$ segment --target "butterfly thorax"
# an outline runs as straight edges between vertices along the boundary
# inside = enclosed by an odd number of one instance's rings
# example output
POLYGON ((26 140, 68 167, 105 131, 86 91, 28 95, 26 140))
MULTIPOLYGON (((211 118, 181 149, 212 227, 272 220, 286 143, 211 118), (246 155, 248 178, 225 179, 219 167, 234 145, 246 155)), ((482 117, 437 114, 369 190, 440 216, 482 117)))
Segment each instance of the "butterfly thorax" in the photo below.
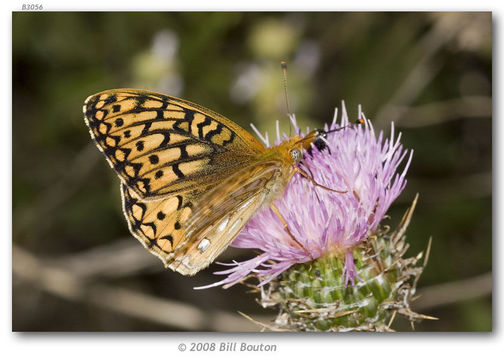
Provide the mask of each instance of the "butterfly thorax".
POLYGON ((268 186, 268 195, 264 205, 268 206, 275 200, 282 196, 290 180, 290 175, 294 170, 298 163, 303 158, 303 138, 299 136, 294 136, 276 146, 269 148, 258 157, 258 161, 264 163, 270 162, 272 163, 276 163, 276 172, 269 182, 272 185, 268 186))

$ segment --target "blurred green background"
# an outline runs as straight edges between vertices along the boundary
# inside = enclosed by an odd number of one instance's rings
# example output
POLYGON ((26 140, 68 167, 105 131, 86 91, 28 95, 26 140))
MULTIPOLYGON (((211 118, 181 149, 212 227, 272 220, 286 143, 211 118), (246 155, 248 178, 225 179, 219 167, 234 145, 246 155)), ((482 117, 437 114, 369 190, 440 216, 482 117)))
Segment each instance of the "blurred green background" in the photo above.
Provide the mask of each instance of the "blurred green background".
MULTIPOLYGON (((280 61, 288 61, 289 100, 301 126, 319 126, 332 120, 334 108, 344 99, 351 118, 356 118, 359 103, 376 128, 388 132, 392 120, 400 130, 404 146, 415 151, 406 189, 390 210, 389 225, 395 226, 418 191, 420 198, 408 235, 411 256, 426 248, 430 235, 433 239, 430 261, 419 283, 420 298, 412 308, 440 319, 416 324, 417 331, 492 331, 492 20, 491 13, 212 13, 92 13, 13 13, 13 331, 163 331, 252 331, 261 329, 239 315, 239 311, 265 321, 274 317, 275 311, 261 309, 248 289, 240 285, 227 289, 192 290, 194 286, 209 284, 219 278, 211 273, 222 268, 215 264, 190 279, 164 269, 160 261, 149 255, 129 233, 120 208, 119 182, 91 141, 81 113, 85 97, 102 90, 121 87, 142 88, 186 98, 221 113, 248 129, 251 122, 272 136, 276 119, 288 130, 280 61)), ((220 260, 247 259, 252 253, 230 248, 220 260)), ((408 322, 397 322, 397 330, 410 331, 408 322)))

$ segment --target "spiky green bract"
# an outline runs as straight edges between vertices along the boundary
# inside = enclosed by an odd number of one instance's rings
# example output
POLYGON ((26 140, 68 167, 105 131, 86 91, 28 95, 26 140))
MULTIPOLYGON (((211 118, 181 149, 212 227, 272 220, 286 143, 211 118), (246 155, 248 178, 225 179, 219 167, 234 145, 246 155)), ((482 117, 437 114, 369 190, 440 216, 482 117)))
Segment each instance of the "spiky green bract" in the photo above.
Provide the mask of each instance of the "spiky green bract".
POLYGON ((276 328, 295 331, 390 331, 393 318, 397 313, 407 316, 411 321, 425 317, 410 310, 409 305, 416 288, 416 284, 425 264, 417 264, 424 254, 420 253, 417 257, 403 258, 408 246, 405 240, 404 232, 412 212, 410 208, 398 230, 391 234, 377 233, 352 251, 356 271, 361 280, 355 282, 355 285, 346 284, 342 275, 345 268, 345 255, 336 253, 328 254, 311 262, 296 265, 284 272, 282 276, 269 284, 269 288, 262 291, 262 304, 266 306, 275 306, 280 308, 280 314, 276 320, 276 328))

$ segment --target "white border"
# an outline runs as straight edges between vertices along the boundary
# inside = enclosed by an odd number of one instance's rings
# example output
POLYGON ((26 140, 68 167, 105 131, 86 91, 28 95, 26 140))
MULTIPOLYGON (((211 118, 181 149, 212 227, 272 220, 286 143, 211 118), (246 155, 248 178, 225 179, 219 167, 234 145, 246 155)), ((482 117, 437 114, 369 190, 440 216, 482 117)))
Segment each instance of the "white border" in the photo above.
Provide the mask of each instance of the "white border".
MULTIPOLYGON (((33 2, 43 4, 46 10, 52 11, 61 10, 71 11, 78 10, 174 10, 300 10, 304 11, 327 10, 335 11, 370 10, 425 10, 494 11, 494 66, 495 82, 494 143, 495 147, 494 200, 494 284, 494 334, 406 334, 384 335, 346 334, 295 334, 289 335, 251 334, 247 335, 231 334, 99 334, 11 334, 11 189, 11 174, 1 176, 2 206, 1 228, 5 230, 1 242, 2 275, 0 279, 2 287, 1 312, 3 329, 1 337, 1 353, 7 359, 110 359, 170 359, 217 358, 221 359, 252 358, 256 359, 273 358, 327 357, 337 359, 415 359, 424 360, 432 356, 443 359, 465 359, 496 358, 504 349, 504 340, 502 336, 502 310, 497 307, 502 280, 501 267, 498 261, 502 258, 501 231, 501 216, 502 192, 497 189, 498 180, 502 180, 502 168, 499 160, 504 158, 502 151, 503 126, 499 125, 499 104, 502 96, 498 85, 502 83, 502 73, 497 65, 502 56, 502 37, 500 33, 502 6, 500 1, 439 1, 425 0, 414 4, 395 1, 365 2, 343 2, 311 0, 310 2, 296 3, 292 0, 275 2, 259 0, 245 4, 235 2, 214 0, 211 4, 201 1, 162 1, 144 0, 132 6, 130 2, 94 0, 71 2, 61 0, 33 2), (178 344, 192 341, 244 341, 250 343, 277 343, 279 350, 275 353, 189 353, 180 353, 177 349, 178 344)), ((2 2, 1 66, 2 83, 1 110, 2 137, 0 153, 5 168, 12 160, 12 120, 11 32, 12 22, 11 11, 20 11, 23 1, 2 2)))

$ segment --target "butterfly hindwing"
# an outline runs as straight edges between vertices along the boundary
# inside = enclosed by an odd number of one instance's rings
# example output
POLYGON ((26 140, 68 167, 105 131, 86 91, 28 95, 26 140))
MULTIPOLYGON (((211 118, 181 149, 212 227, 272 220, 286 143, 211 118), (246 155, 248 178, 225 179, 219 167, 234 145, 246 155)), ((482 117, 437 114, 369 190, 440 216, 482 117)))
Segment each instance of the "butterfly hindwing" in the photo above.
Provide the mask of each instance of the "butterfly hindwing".
POLYGON ((249 220, 265 202, 273 185, 280 174, 280 167, 269 163, 256 164, 237 173, 203 196, 198 201, 188 194, 147 201, 141 199, 123 183, 121 187, 123 199, 123 209, 131 231, 149 251, 160 258, 166 266, 185 275, 192 275, 206 267, 228 246, 249 220))
POLYGON ((282 169, 277 162, 266 162, 264 163, 257 163, 243 169, 203 196, 200 201, 194 208, 189 218, 184 224, 186 240, 176 248, 168 266, 172 269, 184 274, 193 274, 206 267, 230 244, 246 224, 263 205, 267 204, 272 189, 282 175, 282 169))

